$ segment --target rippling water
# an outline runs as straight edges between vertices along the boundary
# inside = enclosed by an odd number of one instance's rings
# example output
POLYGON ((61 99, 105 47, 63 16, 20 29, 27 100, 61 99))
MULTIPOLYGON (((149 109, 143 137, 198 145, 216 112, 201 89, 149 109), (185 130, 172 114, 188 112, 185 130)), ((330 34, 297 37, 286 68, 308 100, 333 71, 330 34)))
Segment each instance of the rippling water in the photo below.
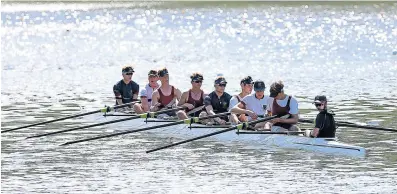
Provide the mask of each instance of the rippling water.
MULTIPOLYGON (((203 86, 206 91, 212 90, 212 79, 219 73, 223 73, 228 81, 227 92, 238 93, 238 80, 247 75, 264 80, 267 85, 278 79, 284 80, 287 93, 298 97, 302 117, 312 117, 316 114, 310 103, 316 94, 325 94, 331 99, 330 106, 337 114, 338 119, 362 123, 374 123, 382 126, 396 128, 397 104, 397 3, 330 4, 278 3, 238 3, 200 4, 194 3, 112 4, 11 4, 2 4, 1 23, 1 39, 2 67, 1 88, 2 128, 5 129, 64 116, 113 104, 112 86, 121 77, 120 68, 127 63, 135 63, 136 73, 133 77, 143 88, 148 69, 167 66, 171 75, 171 82, 184 90, 189 87, 189 74, 195 71, 204 73, 205 81, 203 86)), ((253 148, 238 144, 224 144, 210 140, 200 141, 152 154, 144 154, 145 150, 177 140, 148 133, 134 134, 67 147, 57 147, 63 142, 110 132, 120 127, 114 125, 32 140, 22 140, 30 135, 78 126, 105 120, 99 115, 14 132, 2 134, 2 191, 6 193, 61 192, 107 193, 112 192, 173 193, 177 192, 224 193, 250 193, 254 192, 277 193, 315 192, 332 193, 395 193, 397 181, 397 134, 352 128, 339 128, 337 134, 341 141, 364 147, 368 150, 367 158, 351 158, 317 154, 303 151, 253 148)))

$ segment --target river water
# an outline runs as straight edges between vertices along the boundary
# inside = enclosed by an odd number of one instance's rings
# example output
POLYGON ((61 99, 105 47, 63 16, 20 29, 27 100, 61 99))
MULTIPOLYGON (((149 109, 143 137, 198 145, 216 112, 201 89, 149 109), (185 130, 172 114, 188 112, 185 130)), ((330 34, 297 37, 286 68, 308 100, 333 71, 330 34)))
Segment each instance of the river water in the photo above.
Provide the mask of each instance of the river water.
MULTIPOLYGON (((266 85, 281 78, 285 84, 285 92, 298 98, 301 117, 313 118, 317 114, 310 103, 316 94, 325 94, 330 100, 329 106, 334 110, 339 120, 397 128, 397 4, 393 3, 249 3, 125 3, 63 4, 57 3, 39 4, 3 3, 1 17, 1 110, 2 130, 100 108, 114 103, 112 87, 121 77, 121 66, 134 63, 136 72, 133 77, 143 88, 148 70, 165 66, 169 69, 171 82, 182 90, 189 88, 189 74, 198 70, 204 74, 203 88, 209 92, 216 74, 223 74, 228 82, 227 91, 233 94, 238 92, 240 79, 248 75, 265 81, 266 85)), ((260 193, 397 193, 397 133, 351 128, 339 128, 336 135, 343 142, 364 147, 369 151, 364 159, 320 154, 296 150, 281 150, 273 148, 255 148, 237 144, 225 144, 209 140, 196 142, 146 155, 145 150, 179 140, 143 133, 123 136, 64 147, 57 146, 63 142, 113 132, 118 125, 111 125, 32 140, 23 140, 30 135, 104 121, 101 115, 95 115, 2 134, 1 151, 1 188, 4 193, 260 193)), ((138 128, 143 125, 128 128, 138 128)))

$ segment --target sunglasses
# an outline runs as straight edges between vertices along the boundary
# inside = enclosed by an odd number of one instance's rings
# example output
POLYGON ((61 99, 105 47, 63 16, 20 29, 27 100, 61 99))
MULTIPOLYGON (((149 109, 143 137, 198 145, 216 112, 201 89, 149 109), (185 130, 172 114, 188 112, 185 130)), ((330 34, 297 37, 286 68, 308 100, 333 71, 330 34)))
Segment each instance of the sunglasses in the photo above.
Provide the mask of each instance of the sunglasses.
POLYGON ((126 73, 126 75, 133 75, 133 73, 126 73))
POLYGON ((202 83, 202 81, 192 81, 195 83, 202 83))
POLYGON ((322 105, 321 103, 316 103, 315 106, 318 107, 322 105))
POLYGON ((226 84, 217 84, 221 87, 226 87, 226 84))

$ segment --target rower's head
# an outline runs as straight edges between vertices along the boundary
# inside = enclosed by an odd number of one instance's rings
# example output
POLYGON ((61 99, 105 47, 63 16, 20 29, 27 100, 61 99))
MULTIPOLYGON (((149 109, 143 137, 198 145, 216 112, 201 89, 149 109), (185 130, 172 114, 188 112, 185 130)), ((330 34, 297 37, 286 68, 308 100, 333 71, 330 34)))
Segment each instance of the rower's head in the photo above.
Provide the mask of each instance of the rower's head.
POLYGON ((192 87, 195 88, 201 88, 203 80, 203 75, 201 73, 195 72, 197 73, 194 73, 190 76, 191 80, 192 87))
POLYGON ((226 84, 227 84, 226 80, 223 76, 219 76, 215 79, 214 84, 214 86, 216 91, 222 93, 225 91, 226 84))
POLYGON ((151 70, 148 72, 148 76, 149 84, 151 87, 157 87, 157 82, 159 79, 158 74, 156 70, 151 70))
POLYGON ((327 107, 327 100, 326 96, 322 95, 317 95, 314 100, 313 104, 316 106, 317 110, 321 111, 326 109, 327 107))
POLYGON ((242 91, 243 92, 247 94, 250 94, 252 92, 253 86, 254 83, 252 78, 250 77, 252 76, 248 76, 244 78, 243 78, 240 83, 240 84, 242 91))
POLYGON ((264 97, 264 93, 265 89, 266 89, 265 84, 262 80, 258 80, 254 82, 254 89, 256 97, 260 99, 264 97))
POLYGON ((134 72, 134 70, 132 66, 128 65, 126 67, 125 65, 122 69, 122 75, 124 80, 129 81, 130 81, 134 72))
POLYGON ((283 91, 284 85, 282 81, 278 81, 273 83, 272 83, 270 87, 270 97, 272 97, 278 100, 280 100, 284 99, 284 89, 283 91))
POLYGON ((168 71, 165 67, 159 70, 158 71, 159 80, 163 83, 165 83, 169 81, 169 76, 168 71))

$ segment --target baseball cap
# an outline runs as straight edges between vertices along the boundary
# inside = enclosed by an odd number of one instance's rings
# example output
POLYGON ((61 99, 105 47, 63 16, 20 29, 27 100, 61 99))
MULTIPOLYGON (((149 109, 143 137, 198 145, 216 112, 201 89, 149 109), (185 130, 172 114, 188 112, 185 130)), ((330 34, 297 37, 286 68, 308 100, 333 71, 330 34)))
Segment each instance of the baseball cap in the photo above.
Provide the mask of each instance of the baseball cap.
POLYGON ((149 77, 154 76, 158 76, 157 71, 155 70, 151 70, 148 72, 148 76, 151 76, 149 77))
POLYGON ((164 77, 164 76, 169 74, 167 69, 165 68, 162 69, 158 71, 158 76, 160 77, 164 77))
POLYGON ((265 84, 262 80, 258 80, 254 82, 254 91, 258 92, 259 91, 264 91, 266 87, 265 88, 265 84))
POLYGON ((222 76, 218 76, 220 77, 217 77, 214 83, 215 84, 227 84, 226 79, 222 76))
POLYGON ((328 101, 327 100, 326 96, 322 95, 317 95, 315 98, 313 103, 320 103, 324 101, 328 101))
POLYGON ((122 69, 122 73, 133 73, 134 71, 133 67, 131 66, 124 66, 122 69))

